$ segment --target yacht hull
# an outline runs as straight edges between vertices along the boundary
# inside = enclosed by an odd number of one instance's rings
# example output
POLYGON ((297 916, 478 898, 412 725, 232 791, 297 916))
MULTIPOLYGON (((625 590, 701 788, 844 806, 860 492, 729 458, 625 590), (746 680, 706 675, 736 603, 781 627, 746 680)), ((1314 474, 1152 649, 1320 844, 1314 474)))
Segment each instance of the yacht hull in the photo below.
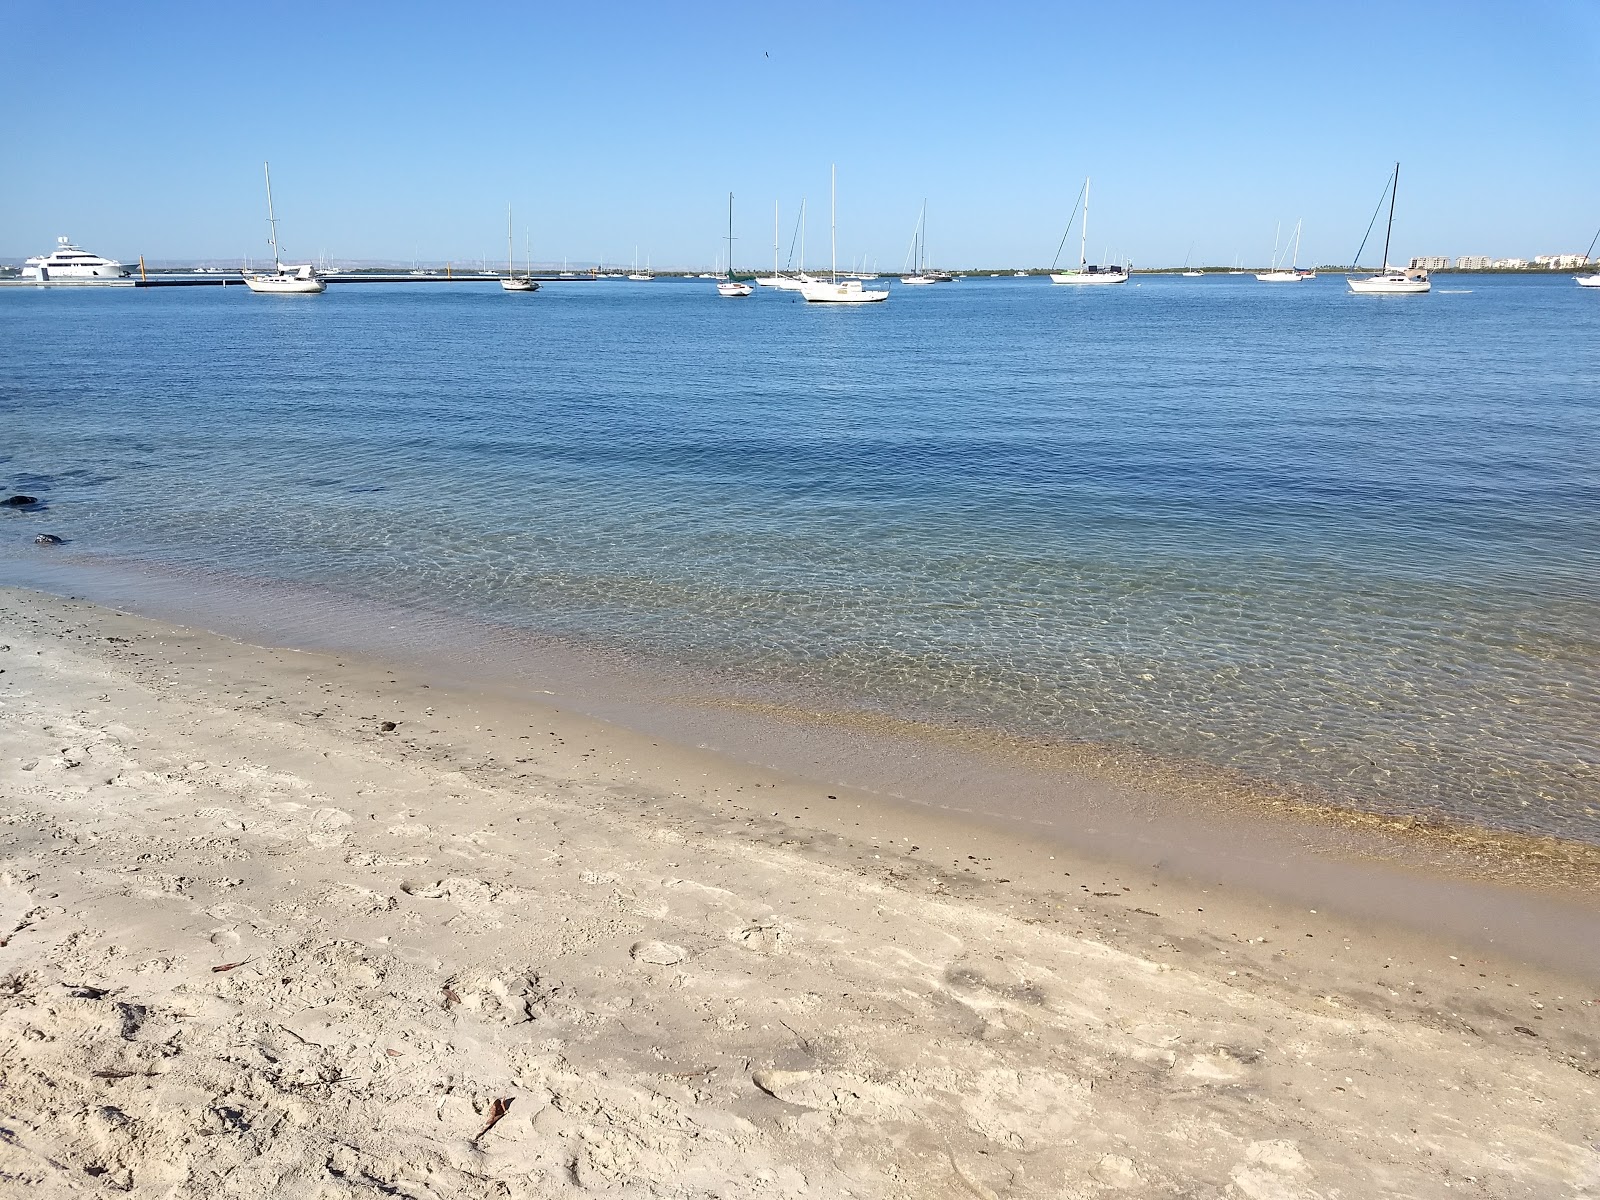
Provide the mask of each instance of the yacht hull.
POLYGON ((1261 282, 1278 283, 1300 282, 1316 277, 1312 274, 1293 271, 1269 271, 1255 274, 1256 279, 1261 282))
POLYGON ((1579 286, 1600 288, 1600 274, 1589 276, 1577 276, 1576 280, 1579 286))

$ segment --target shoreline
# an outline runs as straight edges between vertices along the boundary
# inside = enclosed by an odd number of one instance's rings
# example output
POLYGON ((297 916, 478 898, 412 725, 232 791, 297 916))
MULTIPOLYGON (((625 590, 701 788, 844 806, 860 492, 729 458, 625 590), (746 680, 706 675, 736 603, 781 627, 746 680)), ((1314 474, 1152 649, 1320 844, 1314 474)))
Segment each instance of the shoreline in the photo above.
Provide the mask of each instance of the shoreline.
POLYGON ((58 1190, 88 1174, 138 1195, 267 1194, 359 1182, 409 1195, 458 1195, 500 1180, 533 1195, 578 1195, 635 1185, 654 1195, 775 1196, 1058 1196, 1207 1187, 1244 1195, 1447 1194, 1466 1174, 1511 1197, 1582 1186, 1600 1164, 1587 1142, 1600 1060, 1600 1006, 1582 972, 1549 970, 1440 938, 1070 853, 954 815, 835 788, 538 702, 463 688, 358 655, 264 648, 89 603, 0 589, 0 781, 17 800, 0 831, 0 1058, 13 1102, 0 1162, 5 1178, 58 1190), (1352 1147, 1345 1133, 1354 1112, 1393 1132, 1352 1147))
POLYGON ((802 691, 780 698, 711 676, 663 675, 654 664, 522 631, 280 583, 265 589, 209 571, 188 575, 134 561, 35 558, 29 563, 30 584, 46 595, 77 597, 260 645, 359 657, 409 675, 509 703, 556 704, 632 733, 857 794, 905 820, 932 813, 993 836, 1205 886, 1241 887, 1265 900, 1336 910, 1353 919, 1468 940, 1489 950, 1512 945, 1528 960, 1600 978, 1600 846, 1555 837, 1341 806, 1246 779, 1223 768, 1098 745, 1065 743, 833 708, 831 698, 802 691))

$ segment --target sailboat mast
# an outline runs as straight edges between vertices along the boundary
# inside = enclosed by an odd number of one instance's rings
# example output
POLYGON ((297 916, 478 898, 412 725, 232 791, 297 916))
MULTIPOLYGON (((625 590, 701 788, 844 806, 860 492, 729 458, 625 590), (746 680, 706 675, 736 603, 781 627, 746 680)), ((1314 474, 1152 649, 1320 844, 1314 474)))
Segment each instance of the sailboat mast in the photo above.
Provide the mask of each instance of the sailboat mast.
POLYGON ((1390 239, 1392 232, 1392 225, 1398 186, 1399 163, 1397 162, 1395 168, 1391 191, 1391 203, 1386 232, 1382 271, 1386 273, 1389 269, 1388 257, 1390 246, 1390 239))
POLYGON ((264 162, 264 170, 269 213, 268 219, 269 225, 269 243, 273 249, 275 268, 281 271, 278 246, 276 239, 276 224, 270 185, 270 166, 269 162, 264 162))
POLYGON ((837 283, 836 213, 836 164, 831 164, 830 185, 830 253, 831 259, 830 270, 832 282, 837 283))
POLYGON ((775 201, 774 247, 773 277, 777 277, 778 273, 779 243, 780 216, 779 209, 781 202, 775 201))
POLYGON ((728 234, 727 238, 728 244, 727 275, 728 280, 733 280, 733 271, 731 262, 733 237, 733 205, 734 195, 730 190, 729 199, 728 234))
POLYGON ((1087 216, 1089 205, 1089 195, 1090 179, 1086 177, 1084 192, 1084 205, 1080 254, 1080 270, 1087 265, 1086 247, 1087 243, 1087 216))
POLYGON ((513 234, 512 213, 511 206, 508 204, 508 231, 507 235, 508 243, 508 269, 507 274, 509 279, 514 272, 513 245, 513 234))

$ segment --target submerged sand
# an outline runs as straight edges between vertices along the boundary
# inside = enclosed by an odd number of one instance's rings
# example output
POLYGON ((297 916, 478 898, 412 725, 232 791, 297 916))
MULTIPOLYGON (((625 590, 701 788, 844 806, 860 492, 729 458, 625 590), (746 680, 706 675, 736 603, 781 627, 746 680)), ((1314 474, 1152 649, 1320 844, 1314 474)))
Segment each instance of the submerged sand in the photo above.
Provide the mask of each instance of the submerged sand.
POLYGON ((1600 1196, 1600 986, 1587 979, 1453 944, 1020 844, 527 702, 491 698, 344 657, 259 648, 75 602, 4 590, 0 611, 0 1190, 7 1194, 176 1196, 1145 1197, 1600 1196))

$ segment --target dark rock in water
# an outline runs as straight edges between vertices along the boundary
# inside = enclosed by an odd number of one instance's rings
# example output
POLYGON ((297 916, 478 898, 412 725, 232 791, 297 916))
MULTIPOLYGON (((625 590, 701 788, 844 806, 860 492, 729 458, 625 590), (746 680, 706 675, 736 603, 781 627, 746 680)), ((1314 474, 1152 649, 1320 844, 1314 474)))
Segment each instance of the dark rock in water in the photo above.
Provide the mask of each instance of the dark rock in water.
POLYGON ((34 542, 39 545, 60 545, 64 544, 64 539, 54 534, 42 533, 35 537, 34 542))
POLYGON ((0 505, 11 507, 22 507, 34 505, 40 502, 36 497, 18 494, 14 494, 1 501, 0 505))

